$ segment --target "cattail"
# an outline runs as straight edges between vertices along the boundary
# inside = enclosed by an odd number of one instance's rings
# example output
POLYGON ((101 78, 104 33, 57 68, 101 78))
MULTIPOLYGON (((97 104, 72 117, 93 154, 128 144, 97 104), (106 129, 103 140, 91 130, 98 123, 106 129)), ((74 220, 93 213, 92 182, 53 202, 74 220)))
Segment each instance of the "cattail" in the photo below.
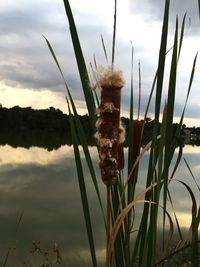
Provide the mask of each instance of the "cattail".
POLYGON ((123 137, 124 133, 120 125, 120 110, 121 94, 121 90, 124 84, 124 80, 121 71, 111 68, 111 67, 102 71, 98 72, 98 83, 101 88, 101 102, 96 112, 99 117, 96 124, 97 130, 96 136, 98 141, 99 147, 99 152, 100 160, 99 165, 103 182, 108 186, 112 185, 115 181, 117 177, 119 171, 122 167, 122 161, 119 165, 119 154, 120 146, 124 141, 123 137))
MULTIPOLYGON (((133 120, 133 132, 134 130, 133 137, 133 153, 132 162, 132 166, 134 165, 137 159, 140 154, 141 143, 143 127, 143 123, 139 120, 133 120)), ((134 168, 136 169, 132 172, 130 180, 131 182, 135 182, 136 184, 137 178, 137 168, 134 168)))
POLYGON ((124 167, 124 150, 125 134, 125 129, 121 126, 120 125, 119 132, 119 138, 118 153, 118 171, 122 170, 124 167))

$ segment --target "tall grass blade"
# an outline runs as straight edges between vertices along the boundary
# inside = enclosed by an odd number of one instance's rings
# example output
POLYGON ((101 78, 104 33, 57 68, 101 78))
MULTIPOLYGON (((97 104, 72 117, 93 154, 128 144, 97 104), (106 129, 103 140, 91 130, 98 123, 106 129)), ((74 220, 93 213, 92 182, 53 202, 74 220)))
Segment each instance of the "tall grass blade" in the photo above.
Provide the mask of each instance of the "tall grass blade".
POLYGON ((89 208, 87 195, 84 177, 83 171, 80 154, 78 146, 78 139, 73 119, 68 99, 66 97, 69 113, 70 125, 72 137, 72 141, 74 150, 75 159, 77 168, 77 172, 79 184, 81 199, 83 210, 86 226, 87 233, 90 249, 91 256, 93 265, 93 267, 97 267, 96 253, 95 248, 93 234, 91 221, 90 216, 90 212, 89 208))
POLYGON ((134 49, 132 44, 131 42, 132 47, 131 48, 131 87, 130 85, 131 90, 130 94, 129 115, 129 123, 128 140, 128 175, 130 172, 132 167, 133 149, 133 115, 133 109, 134 111, 133 102, 133 63, 134 49))
POLYGON ((199 18, 200 16, 200 0, 198 0, 198 4, 199 14, 199 18))
POLYGON ((113 29, 113 33, 112 48, 112 69, 114 66, 115 55, 115 51, 116 35, 116 30, 117 14, 117 0, 115 0, 114 5, 114 20, 113 29))
POLYGON ((64 82, 65 83, 66 83, 65 78, 59 63, 56 56, 54 51, 48 39, 43 35, 44 38, 46 42, 52 56, 58 68, 64 82))
MULTIPOLYGON (((166 120, 165 142, 165 144, 164 167, 162 177, 164 179, 163 188, 163 205, 164 209, 166 209, 167 197, 168 187, 169 173, 169 169, 171 161, 171 145, 173 138, 173 120, 174 108, 175 98, 176 82, 177 64, 178 42, 178 18, 176 18, 176 27, 175 32, 173 49, 170 74, 169 80, 168 97, 167 101, 166 120)), ((165 213, 163 213, 163 241, 165 238, 165 213)))
MULTIPOLYGON (((17 234, 17 233, 23 217, 24 212, 21 212, 17 223, 13 234, 14 234, 15 239, 17 234)), ((6 267, 10 254, 12 249, 10 248, 8 248, 4 261, 2 266, 5 267, 6 267)))
MULTIPOLYGON (((183 121, 186 108, 187 104, 191 89, 194 77, 195 70, 197 58, 198 56, 198 52, 197 52, 194 59, 192 68, 190 78, 188 87, 187 94, 183 110, 182 115, 180 121, 180 123, 178 124, 182 125, 183 121)), ((179 130, 180 132, 180 129, 179 130)))
POLYGON ((157 182, 158 180, 158 187, 156 199, 157 201, 159 200, 160 190, 161 189, 160 184, 162 176, 163 164, 164 164, 163 160, 164 156, 164 149, 165 141, 166 123, 166 114, 167 108, 166 103, 163 112, 163 116, 161 125, 160 134, 159 144, 158 157, 158 168, 157 166, 158 177, 157 182))
POLYGON ((166 214, 169 221, 169 231, 167 239, 165 242, 165 248, 164 255, 166 255, 170 248, 173 235, 174 231, 174 226, 172 218, 168 211, 163 209, 163 207, 161 207, 166 214))
POLYGON ((77 129, 80 134, 79 136, 81 143, 81 144, 83 147, 84 152, 85 156, 90 172, 94 185, 97 195, 101 209, 103 216, 104 219, 104 214, 103 210, 102 203, 100 195, 98 186, 95 171, 92 162, 88 147, 88 146, 83 128, 80 121, 75 105, 68 86, 65 79, 64 75, 61 68, 54 51, 50 43, 47 38, 44 37, 47 43, 48 47, 55 62, 58 68, 64 83, 67 90, 69 96, 70 102, 72 106, 74 114, 75 114, 76 124, 77 129))
POLYGON ((89 78, 85 62, 80 43, 75 23, 70 5, 68 0, 63 0, 70 28, 70 32, 73 44, 75 54, 78 68, 81 81, 84 94, 87 107, 92 126, 94 131, 95 131, 95 124, 96 120, 95 109, 95 104, 93 95, 90 86, 89 78))
POLYGON ((199 225, 198 220, 197 205, 195 197, 191 189, 185 182, 179 180, 177 181, 181 183, 185 186, 189 193, 192 201, 192 224, 191 222, 192 236, 191 250, 192 254, 191 257, 192 266, 198 266, 199 264, 199 254, 198 237, 198 227, 199 225))
POLYGON ((178 155, 176 161, 172 172, 169 179, 169 182, 172 180, 175 174, 175 173, 177 170, 181 160, 183 152, 183 145, 181 140, 179 139, 177 139, 177 143, 179 147, 178 155))
MULTIPOLYGON (((93 86, 94 89, 101 87, 100 86, 98 82, 98 79, 95 71, 94 69, 95 66, 96 71, 97 69, 96 61, 94 59, 94 67, 93 66, 91 62, 90 63, 90 67, 91 69, 94 82, 92 86, 93 86)), ((96 103, 96 106, 99 106, 100 104, 99 98, 97 93, 96 90, 93 90, 96 103)), ((91 74, 90 77, 91 79, 91 74)))
POLYGON ((188 162, 185 158, 183 158, 186 165, 190 173, 192 178, 193 178, 193 181, 195 182, 197 189, 198 187, 199 193, 200 191, 200 186, 199 186, 195 177, 188 162))
POLYGON ((138 119, 139 121, 140 113, 141 99, 141 65, 139 60, 138 67, 139 80, 139 84, 138 88, 139 86, 138 99, 138 119))
MULTIPOLYGON (((134 48, 132 42, 131 43, 131 83, 130 88, 131 90, 130 95, 129 114, 129 122, 128 141, 128 175, 130 174, 132 167, 132 162, 134 150, 133 143, 134 126, 133 125, 133 115, 134 107, 133 103, 134 99, 133 88, 133 66, 134 52, 134 48)), ((125 236, 126 242, 126 247, 127 261, 130 262, 130 229, 132 214, 132 212, 130 212, 126 220, 125 236)), ((131 182, 128 183, 127 198, 127 203, 130 203, 133 197, 134 192, 133 191, 133 186, 131 182)))
POLYGON ((184 33, 185 26, 186 12, 183 18, 181 30, 180 41, 179 41, 178 56, 178 61, 179 61, 181 50, 183 41, 184 33))
MULTIPOLYGON (((156 91, 155 107, 154 122, 152 140, 152 148, 150 154, 149 161, 148 174, 147 178, 146 187, 150 186, 152 182, 154 175, 154 170, 157 158, 157 147, 156 149, 157 138, 159 131, 159 121, 161 101, 162 92, 164 76, 166 53, 168 34, 169 10, 170 4, 170 0, 165 0, 165 8, 163 22, 161 39, 159 57, 158 61, 158 65, 156 91)), ((139 266, 147 266, 147 264, 151 265, 153 257, 155 253, 155 248, 154 244, 149 247, 150 250, 149 253, 151 256, 150 262, 147 263, 147 258, 143 257, 146 253, 147 243, 146 245, 146 240, 148 228, 149 203, 145 204, 144 205, 143 213, 138 234, 139 244, 139 248, 135 247, 133 255, 136 256, 139 250, 139 266)), ((145 200, 149 201, 153 192, 147 192, 146 197, 145 195, 145 200)), ((156 234, 155 233, 152 228, 152 235, 156 234)), ((154 239, 155 241, 155 236, 154 239)))
POLYGON ((103 36, 101 34, 101 40, 102 44, 105 57, 106 61, 107 65, 108 63, 108 59, 107 52, 104 40, 103 36))
POLYGON ((170 0, 166 0, 165 3, 165 9, 163 23, 162 31, 160 48, 158 66, 157 84, 156 87, 156 95, 155 112, 154 136, 154 138, 155 140, 157 135, 158 129, 158 124, 160 112, 161 99, 164 76, 165 62, 166 55, 166 51, 168 35, 168 30, 169 12, 170 0))
MULTIPOLYGON (((180 143, 180 135, 182 127, 184 117, 186 108, 187 106, 188 101, 191 89, 194 77, 195 70, 196 64, 198 53, 196 53, 193 63, 188 86, 187 93, 183 109, 181 116, 180 121, 176 129, 175 135, 176 139, 172 142, 171 149, 171 159, 173 155, 176 148, 177 140, 180 143)), ((180 144, 179 145, 180 148, 180 144)))
MULTIPOLYGON (((167 116, 166 118, 167 112, 167 107, 166 102, 164 107, 163 114, 163 115, 160 132, 160 137, 158 145, 159 145, 158 150, 158 154, 157 173, 157 181, 158 185, 155 190, 155 196, 154 201, 158 202, 159 203, 160 198, 160 194, 162 186, 163 183, 161 183, 163 167, 164 163, 164 154, 165 138, 166 126, 166 122, 167 116)), ((163 234, 163 240, 161 240, 162 244, 162 249, 164 254, 165 247, 165 243, 164 232, 163 234)), ((153 207, 151 208, 155 210, 151 212, 155 214, 154 216, 156 217, 157 216, 158 209, 157 209, 153 207)), ((153 225, 153 218, 151 218, 152 223, 153 225)), ((155 226, 151 226, 155 228, 157 227, 155 226)), ((156 223, 156 218, 155 219, 155 225, 156 223)), ((157 231, 157 229, 153 230, 156 231, 157 231)), ((163 213, 164 215, 164 211, 163 209, 163 213)))
POLYGON ((150 105, 152 98, 156 83, 157 79, 158 72, 156 70, 156 74, 155 74, 151 89, 147 103, 145 112, 144 117, 144 122, 145 122, 147 117, 150 105))
MULTIPOLYGON (((68 106, 69 112, 70 123, 70 127, 72 135, 72 139, 74 150, 76 164, 77 168, 77 172, 79 181, 79 185, 82 202, 83 209, 86 226, 88 238, 93 266, 93 267, 97 267, 96 254, 95 250, 94 243, 92 228, 91 222, 88 202, 87 198, 87 194, 85 184, 83 170, 79 151, 78 146, 78 137, 76 131, 75 126, 68 99, 66 98, 68 106)), ((97 194, 102 211, 103 214, 103 211, 100 195, 98 190, 98 186, 96 180, 95 173, 93 169, 92 162, 89 154, 88 147, 84 134, 84 133, 79 120, 77 119, 78 117, 75 106, 63 74, 63 73, 56 56, 51 45, 49 41, 45 38, 46 41, 52 55, 59 70, 62 77, 70 98, 71 104, 76 115, 76 123, 80 133, 81 133, 79 137, 81 139, 84 151, 86 156, 86 160, 92 176, 94 184, 97 194)))
MULTIPOLYGON (((127 260, 125 255, 126 255, 126 244, 124 236, 124 230, 122 226, 121 228, 115 242, 115 257, 116 267, 122 267, 126 266, 125 263, 126 259, 127 260)), ((119 211, 120 202, 119 181, 118 179, 116 182, 111 189, 112 189, 112 201, 113 219, 113 223, 116 219, 119 211)))
POLYGON ((179 236, 181 241, 183 240, 183 236, 180 225, 178 219, 176 215, 175 209, 173 203, 170 192, 169 191, 168 189, 168 195, 169 201, 171 205, 173 212, 176 224, 178 231, 179 236))
POLYGON ((173 117, 174 111, 175 95, 176 83, 177 63, 177 54, 178 34, 178 18, 176 21, 176 28, 174 42, 174 46, 172 58, 170 75, 169 82, 168 95, 167 106, 167 110, 166 129, 166 136, 165 151, 166 149, 165 156, 165 165, 166 170, 163 175, 168 174, 169 164, 171 160, 170 153, 171 142, 173 138, 173 117))
POLYGON ((73 99, 69 90, 68 88, 68 93, 70 102, 73 110, 75 123, 78 134, 79 132, 78 136, 80 140, 81 145, 82 145, 88 167, 94 186, 100 206, 103 218, 105 224, 105 217, 102 202, 100 194, 98 185, 95 171, 93 165, 87 142, 85 134, 83 128, 82 124, 81 124, 79 116, 76 110, 76 108, 73 99))

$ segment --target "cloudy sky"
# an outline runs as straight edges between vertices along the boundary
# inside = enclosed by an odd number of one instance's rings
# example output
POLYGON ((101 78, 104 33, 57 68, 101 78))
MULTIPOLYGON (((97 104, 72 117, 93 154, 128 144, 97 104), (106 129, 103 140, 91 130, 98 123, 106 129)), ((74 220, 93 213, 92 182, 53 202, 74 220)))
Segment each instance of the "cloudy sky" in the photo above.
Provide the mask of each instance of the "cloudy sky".
MULTIPOLYGON (((15 105, 30 106, 34 108, 47 108, 51 106, 67 111, 65 100, 66 91, 59 73, 55 65, 42 35, 46 36, 53 46, 77 105, 79 112, 85 113, 82 92, 69 32, 68 24, 62 0, 17 0, 0 0, 0 103, 7 108, 15 105)), ((141 60, 142 90, 142 108, 144 109, 150 90, 157 65, 164 4, 163 0, 118 0, 118 7, 117 35, 116 44, 116 65, 123 70, 126 81, 122 99, 123 111, 125 115, 129 106, 130 84, 131 49, 130 39, 134 47, 134 80, 135 94, 137 103, 138 79, 138 61, 141 60)), ((111 52, 113 17, 113 1, 103 0, 72 0, 71 4, 86 62, 88 66, 95 56, 98 64, 106 65, 105 59, 100 36, 103 35, 109 58, 111 58, 111 52)), ((175 116, 180 116, 187 90, 193 59, 200 46, 200 22, 198 18, 198 11, 197 0, 171 0, 171 6, 168 48, 172 47, 176 15, 178 14, 180 23, 185 12, 187 13, 185 37, 178 72, 175 116)), ((200 65, 198 61, 191 95, 189 101, 185 121, 187 125, 200 125, 198 119, 200 112, 200 65)), ((167 77, 163 95, 163 103, 166 96, 167 82, 167 77)), ((171 54, 169 54, 167 62, 170 62, 171 54)), ((168 77, 169 66, 165 75, 168 77)))

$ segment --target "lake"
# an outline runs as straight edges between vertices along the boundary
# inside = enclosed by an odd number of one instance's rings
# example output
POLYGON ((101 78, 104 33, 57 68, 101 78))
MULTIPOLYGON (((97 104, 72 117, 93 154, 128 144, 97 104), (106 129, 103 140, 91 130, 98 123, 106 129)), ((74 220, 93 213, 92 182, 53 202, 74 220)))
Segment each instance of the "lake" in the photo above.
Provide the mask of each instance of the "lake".
MULTIPOLYGON (((61 254, 64 264, 59 266, 81 267, 91 266, 89 255, 87 238, 81 204, 72 146, 65 145, 56 150, 49 151, 43 148, 33 147, 27 149, 20 147, 15 148, 6 145, 0 147, 0 161, 1 165, 0 172, 0 236, 1 266, 4 261, 8 250, 10 251, 6 267, 17 266, 32 266, 31 264, 39 264, 34 266, 40 266, 42 262, 49 261, 56 262, 61 254), (24 214, 19 224, 19 219, 22 213, 24 214), (60 255, 56 251, 57 245, 59 248, 60 255), (31 245, 35 241, 35 246, 31 245)), ((104 227, 96 197, 90 177, 86 166, 84 163, 84 171, 86 175, 87 188, 93 223, 94 223, 95 241, 97 245, 97 255, 100 262, 104 262, 104 254, 105 234, 104 227)), ((189 227, 191 220, 191 202, 189 194, 183 186, 178 182, 174 180, 170 186, 172 196, 177 215, 183 227, 189 227)), ((184 146, 184 156, 188 162, 197 180, 200 185, 200 147, 190 146, 184 146)), ((195 194, 199 206, 200 196, 193 180, 182 158, 179 168, 174 178, 187 182, 195 194)), ((148 151, 141 161, 138 188, 138 192, 144 188, 147 163, 148 151)), ((90 147, 92 157, 97 167, 98 158, 95 147, 90 147)), ((99 179, 100 188, 102 195, 105 194, 105 188, 99 179)))

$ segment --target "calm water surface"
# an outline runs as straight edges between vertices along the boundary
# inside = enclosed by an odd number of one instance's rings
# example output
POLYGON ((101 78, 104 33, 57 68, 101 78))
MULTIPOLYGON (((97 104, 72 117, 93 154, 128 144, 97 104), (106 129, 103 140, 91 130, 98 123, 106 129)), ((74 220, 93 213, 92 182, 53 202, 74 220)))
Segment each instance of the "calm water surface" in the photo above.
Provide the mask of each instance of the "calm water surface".
MULTIPOLYGON (((41 241, 41 248, 43 252, 48 251, 50 260, 56 263, 56 253, 52 252, 55 241, 58 244, 60 252, 64 262, 63 266, 77 267, 80 266, 85 267, 91 266, 88 251, 88 244, 81 204, 78 184, 73 153, 73 148, 69 146, 64 146, 57 150, 49 151, 41 148, 33 147, 29 149, 19 148, 14 148, 7 146, 0 146, 0 219, 0 255, 1 265, 5 258, 8 248, 10 248, 10 255, 6 266, 26 266, 31 263, 38 264, 45 260, 38 252, 31 253, 33 240, 41 241), (23 211, 23 216, 17 231, 16 229, 20 215, 23 211)), ((105 236, 104 227, 93 187, 86 165, 84 165, 84 170, 86 177, 88 196, 94 225, 95 241, 97 245, 98 257, 99 261, 103 261, 105 236)), ((183 227, 189 227, 191 220, 191 203, 189 194, 181 184, 174 180, 170 186, 173 200, 179 220, 183 227)), ((184 149, 184 156, 187 160, 199 184, 200 184, 200 147, 185 146, 184 149)), ((200 201, 200 197, 189 172, 183 160, 182 160, 177 172, 175 178, 186 182, 191 187, 195 194, 198 204, 200 201)), ((138 192, 144 188, 148 154, 143 157, 140 166, 138 192)), ((92 157, 96 165, 98 159, 95 148, 91 148, 92 157)), ((104 194, 105 189, 99 180, 101 193, 104 194)))

